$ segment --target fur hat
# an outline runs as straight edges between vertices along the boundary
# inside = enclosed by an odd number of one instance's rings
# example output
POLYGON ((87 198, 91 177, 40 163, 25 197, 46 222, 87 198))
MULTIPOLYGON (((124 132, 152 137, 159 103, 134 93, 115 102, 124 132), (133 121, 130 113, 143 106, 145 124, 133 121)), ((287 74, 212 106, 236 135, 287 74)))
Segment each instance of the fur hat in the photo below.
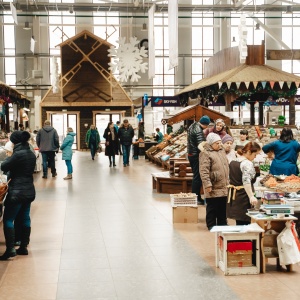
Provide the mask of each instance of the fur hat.
POLYGON ((224 144, 229 141, 233 142, 235 140, 228 134, 226 134, 222 139, 222 144, 224 144))
POLYGON ((225 124, 225 123, 223 119, 220 118, 216 120, 215 123, 215 124, 220 123, 221 123, 224 128, 225 124))
POLYGON ((214 133, 210 133, 206 138, 207 143, 210 145, 211 145, 216 142, 219 141, 221 141, 221 137, 218 134, 214 133))
POLYGON ((5 144, 4 148, 6 151, 13 152, 14 144, 10 141, 9 141, 5 144))
POLYGON ((205 125, 209 125, 210 123, 210 118, 206 115, 205 115, 201 117, 199 121, 201 123, 199 124, 205 125))
POLYGON ((10 139, 10 141, 14 144, 23 143, 27 142, 30 138, 31 136, 29 132, 25 131, 15 131, 11 134, 10 139))

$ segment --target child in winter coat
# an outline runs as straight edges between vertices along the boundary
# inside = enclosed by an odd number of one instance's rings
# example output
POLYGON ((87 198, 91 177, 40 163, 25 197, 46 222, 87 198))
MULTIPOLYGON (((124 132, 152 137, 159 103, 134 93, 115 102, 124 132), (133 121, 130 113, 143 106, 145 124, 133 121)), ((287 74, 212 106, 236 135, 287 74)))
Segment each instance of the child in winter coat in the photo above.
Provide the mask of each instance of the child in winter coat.
POLYGON ((74 142, 74 136, 76 135, 71 127, 68 127, 67 130, 67 134, 60 148, 61 151, 62 149, 62 159, 66 161, 65 162, 67 167, 67 172, 68 172, 66 177, 64 177, 64 180, 72 179, 72 175, 73 171, 72 164, 71 162, 73 153, 72 146, 74 142))
POLYGON ((199 169, 207 205, 206 210, 206 224, 209 230, 216 225, 227 225, 226 213, 227 193, 227 186, 229 183, 229 166, 225 151, 222 145, 220 134, 210 133, 207 137, 205 142, 203 142, 199 145, 200 153, 199 159, 201 162, 199 169))

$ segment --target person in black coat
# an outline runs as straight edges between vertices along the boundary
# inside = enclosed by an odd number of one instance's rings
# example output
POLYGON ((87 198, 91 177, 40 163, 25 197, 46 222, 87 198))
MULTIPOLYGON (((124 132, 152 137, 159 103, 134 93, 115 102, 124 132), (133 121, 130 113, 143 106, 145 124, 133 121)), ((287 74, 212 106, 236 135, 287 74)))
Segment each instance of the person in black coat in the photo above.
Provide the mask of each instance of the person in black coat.
POLYGON ((30 138, 30 133, 26 131, 16 131, 11 134, 10 139, 14 145, 13 154, 4 161, 1 166, 1 170, 8 173, 8 179, 10 179, 8 192, 4 203, 5 207, 3 219, 3 226, 6 243, 6 250, 4 254, 0 256, 0 260, 6 260, 17 255, 28 255, 27 246, 29 243, 31 228, 30 211, 31 203, 35 198, 36 195, 33 180, 33 175, 36 163, 36 156, 30 149, 28 141, 30 138), (14 247, 15 235, 14 222, 18 213, 22 221, 21 244, 17 252, 14 247))
POLYGON ((113 166, 115 167, 116 166, 115 161, 115 155, 118 155, 119 147, 119 141, 116 128, 115 127, 113 122, 109 122, 107 127, 104 132, 103 136, 106 140, 105 145, 105 155, 109 157, 109 167, 111 167, 113 162, 113 166))
POLYGON ((129 123, 127 119, 124 119, 123 122, 118 131, 118 137, 120 138, 120 142, 122 146, 123 158, 123 163, 124 167, 129 166, 130 149, 132 144, 132 140, 134 136, 134 132, 133 128, 129 123))

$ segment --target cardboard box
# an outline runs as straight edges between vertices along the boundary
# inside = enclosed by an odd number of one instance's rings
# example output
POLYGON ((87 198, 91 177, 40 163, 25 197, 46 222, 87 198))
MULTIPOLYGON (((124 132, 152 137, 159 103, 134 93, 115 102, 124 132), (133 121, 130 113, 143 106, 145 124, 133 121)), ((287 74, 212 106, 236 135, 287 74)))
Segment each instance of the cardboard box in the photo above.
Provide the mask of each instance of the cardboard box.
POLYGON ((248 267, 252 266, 252 242, 250 241, 238 241, 234 242, 228 242, 227 247, 227 267, 248 267))
POLYGON ((183 206, 179 206, 177 207, 173 207, 173 223, 198 223, 198 207, 183 206))

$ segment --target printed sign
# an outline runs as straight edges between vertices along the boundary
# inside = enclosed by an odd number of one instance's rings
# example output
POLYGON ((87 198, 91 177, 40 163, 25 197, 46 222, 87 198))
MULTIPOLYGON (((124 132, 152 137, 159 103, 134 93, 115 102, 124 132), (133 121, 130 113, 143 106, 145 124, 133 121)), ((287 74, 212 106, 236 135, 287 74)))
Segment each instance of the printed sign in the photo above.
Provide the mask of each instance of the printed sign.
POLYGON ((181 106, 180 104, 179 97, 173 96, 152 96, 151 99, 151 106, 154 107, 176 107, 181 106))

